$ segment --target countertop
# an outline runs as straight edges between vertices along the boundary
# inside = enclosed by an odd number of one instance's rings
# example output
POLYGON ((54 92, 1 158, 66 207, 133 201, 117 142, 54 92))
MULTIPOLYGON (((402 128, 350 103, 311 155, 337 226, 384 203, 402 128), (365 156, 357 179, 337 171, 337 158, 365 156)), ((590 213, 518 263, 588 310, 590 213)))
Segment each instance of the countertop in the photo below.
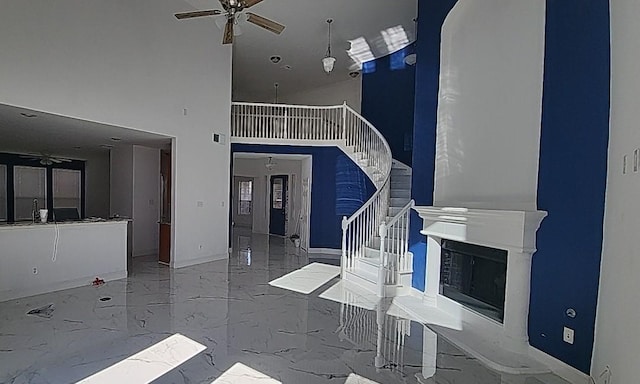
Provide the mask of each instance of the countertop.
POLYGON ((32 228, 38 228, 55 227, 56 225, 63 226, 80 226, 90 224, 92 225, 97 224, 106 224, 125 223, 133 220, 126 218, 103 219, 101 218, 88 218, 83 220, 77 221, 68 221, 56 223, 52 222, 43 223, 39 222, 33 223, 30 221, 26 222, 4 223, 0 223, 0 230, 23 228, 21 229, 32 228))

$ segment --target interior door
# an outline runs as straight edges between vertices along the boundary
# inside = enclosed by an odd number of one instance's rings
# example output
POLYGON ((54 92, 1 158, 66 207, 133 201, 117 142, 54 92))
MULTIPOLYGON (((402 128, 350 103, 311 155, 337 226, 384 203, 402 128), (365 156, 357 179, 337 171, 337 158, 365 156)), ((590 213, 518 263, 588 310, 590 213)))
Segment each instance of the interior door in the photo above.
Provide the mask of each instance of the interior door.
POLYGON ((162 150, 161 153, 161 161, 160 165, 161 171, 161 201, 159 237, 159 262, 163 264, 169 265, 170 261, 171 239, 171 186, 172 180, 171 171, 172 157, 171 152, 162 150))
POLYGON ((252 228, 253 224, 253 187, 254 183, 253 178, 237 176, 234 176, 233 210, 233 220, 234 226, 252 228))
POLYGON ((287 193, 288 175, 273 175, 270 179, 270 210, 269 233, 273 235, 286 236, 287 209, 287 193))

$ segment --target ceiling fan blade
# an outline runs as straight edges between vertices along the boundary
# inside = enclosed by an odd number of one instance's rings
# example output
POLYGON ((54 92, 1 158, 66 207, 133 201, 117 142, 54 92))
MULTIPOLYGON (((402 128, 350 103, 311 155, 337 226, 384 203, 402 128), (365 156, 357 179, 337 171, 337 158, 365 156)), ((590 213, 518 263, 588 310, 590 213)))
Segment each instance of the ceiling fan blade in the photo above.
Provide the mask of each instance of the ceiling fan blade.
POLYGON ((250 12, 247 12, 247 21, 263 28, 267 30, 276 34, 280 34, 285 28, 285 26, 276 22, 266 18, 250 12))
POLYGON ((55 163, 59 164, 63 162, 63 160, 61 159, 53 158, 49 158, 48 160, 54 163, 55 163))
POLYGON ((225 26, 223 38, 223 44, 231 44, 233 41, 233 29, 234 21, 231 17, 227 19, 227 22, 225 26))
POLYGON ((248 8, 253 6, 263 1, 264 0, 245 0, 241 2, 244 4, 244 8, 248 8))
POLYGON ((175 14, 175 17, 180 20, 185 19, 200 17, 218 15, 222 14, 222 10, 207 10, 190 12, 178 13, 175 14))
POLYGON ((222 8, 228 11, 231 6, 230 5, 229 0, 219 0, 220 4, 221 3, 222 8))

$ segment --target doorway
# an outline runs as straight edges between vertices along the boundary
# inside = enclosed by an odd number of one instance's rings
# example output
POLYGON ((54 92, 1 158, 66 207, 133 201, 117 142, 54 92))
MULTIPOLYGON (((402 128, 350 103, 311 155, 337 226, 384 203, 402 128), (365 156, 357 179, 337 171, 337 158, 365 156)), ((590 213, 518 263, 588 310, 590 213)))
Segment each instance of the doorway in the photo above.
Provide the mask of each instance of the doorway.
POLYGON ((288 189, 288 175, 272 175, 270 178, 270 209, 269 232, 271 235, 286 236, 288 189))
POLYGON ((161 190, 160 203, 161 207, 159 225, 159 245, 158 259, 159 263, 166 265, 170 265, 171 243, 171 223, 172 169, 172 150, 161 150, 160 155, 160 174, 161 190))
POLYGON ((234 187, 232 209, 233 210, 232 217, 234 226, 249 228, 253 228, 253 210, 254 188, 254 179, 250 177, 234 176, 234 187))

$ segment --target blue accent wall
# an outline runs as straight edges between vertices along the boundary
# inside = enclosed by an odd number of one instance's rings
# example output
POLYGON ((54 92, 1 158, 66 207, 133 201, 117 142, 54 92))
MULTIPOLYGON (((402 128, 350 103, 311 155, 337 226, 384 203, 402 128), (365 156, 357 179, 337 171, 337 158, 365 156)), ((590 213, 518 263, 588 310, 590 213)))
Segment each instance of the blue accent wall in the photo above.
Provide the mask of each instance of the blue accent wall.
POLYGON ((537 252, 533 255, 529 328, 530 344, 589 374, 592 353, 598 290, 604 214, 609 123, 610 53, 609 4, 607 0, 547 0, 542 126, 540 149, 538 193, 538 208, 549 212, 537 235, 537 252), (563 326, 575 329, 575 342, 572 346, 562 341, 563 326), (577 316, 573 319, 565 315, 568 308, 576 309, 577 316))
POLYGON ((361 114, 381 132, 389 144, 394 158, 410 166, 412 161, 412 140, 414 120, 415 90, 415 66, 405 65, 404 58, 415 50, 413 46, 410 46, 391 54, 375 60, 374 63, 364 63, 363 68, 361 114))
MULTIPOLYGON (((412 197, 418 206, 433 205, 433 199, 435 163, 437 112, 440 65, 441 28, 446 17, 458 0, 440 0, 438 1, 420 1, 418 12, 418 38, 416 45, 417 60, 415 78, 415 102, 412 165, 412 197)), ((424 291, 425 287, 426 245, 426 239, 420 232, 423 223, 416 212, 412 210, 410 225, 410 251, 414 254, 412 284, 414 288, 424 291)))
POLYGON ((232 154, 237 152, 254 153, 285 154, 300 154, 312 156, 312 176, 310 234, 310 247, 340 249, 342 237, 341 221, 343 215, 349 216, 358 209, 372 196, 376 189, 364 172, 339 149, 335 147, 320 147, 296 146, 240 144, 232 144, 231 148, 232 154))

